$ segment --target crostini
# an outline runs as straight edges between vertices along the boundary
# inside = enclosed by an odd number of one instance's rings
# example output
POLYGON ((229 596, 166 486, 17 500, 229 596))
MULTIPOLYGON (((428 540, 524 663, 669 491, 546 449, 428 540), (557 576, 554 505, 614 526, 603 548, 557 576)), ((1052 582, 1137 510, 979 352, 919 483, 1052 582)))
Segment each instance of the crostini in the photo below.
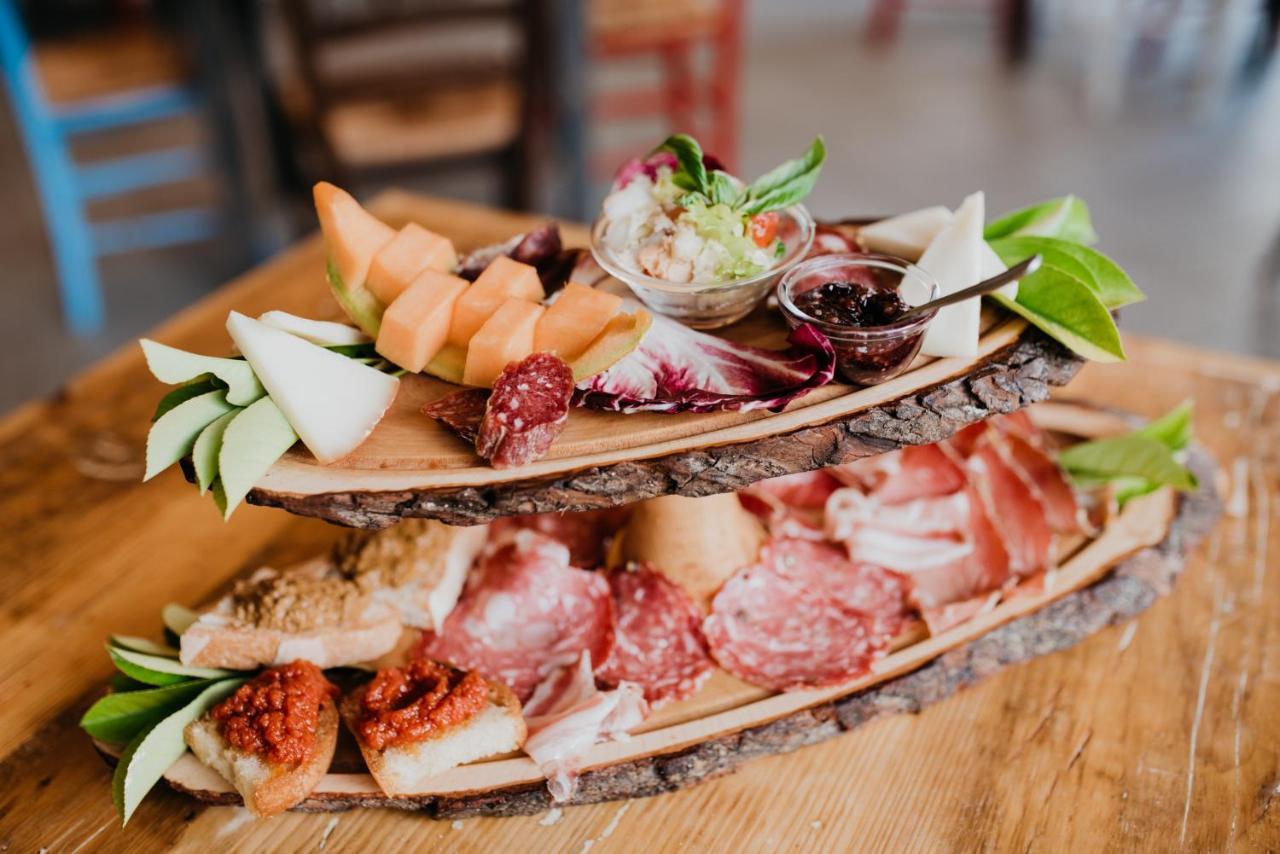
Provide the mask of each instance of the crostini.
POLYGON ((248 811, 258 817, 270 817, 297 805, 311 793, 330 766, 337 741, 339 720, 334 700, 337 690, 313 663, 298 661, 264 671, 210 711, 187 726, 183 737, 195 756, 230 782, 242 797, 248 811))
POLYGON ((390 651, 402 635, 398 612, 349 579, 340 576, 327 560, 315 560, 282 572, 264 567, 236 585, 233 590, 180 635, 180 660, 184 665, 248 670, 303 658, 324 669, 370 661, 390 651))
POLYGON ((462 671, 426 658, 417 658, 404 667, 380 669, 372 680, 344 697, 339 705, 342 719, 353 735, 376 782, 389 796, 422 793, 430 778, 459 765, 520 749, 528 735, 518 699, 505 685, 482 678, 478 673, 462 671))

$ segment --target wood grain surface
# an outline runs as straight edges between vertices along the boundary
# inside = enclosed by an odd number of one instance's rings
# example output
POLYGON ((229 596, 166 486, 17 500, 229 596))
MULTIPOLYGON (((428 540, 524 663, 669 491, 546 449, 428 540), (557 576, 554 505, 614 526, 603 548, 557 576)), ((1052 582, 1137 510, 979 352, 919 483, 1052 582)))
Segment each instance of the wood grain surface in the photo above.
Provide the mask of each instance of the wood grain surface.
MULTIPOLYGON (((731 776, 672 794, 522 817, 432 821, 419 814, 384 811, 282 816, 259 825, 240 809, 202 806, 158 788, 122 831, 110 803, 108 771, 75 723, 111 669, 101 645, 108 632, 151 633, 164 602, 204 600, 246 565, 295 559, 338 536, 338 529, 264 508, 243 507, 228 524, 173 471, 140 485, 142 439, 159 388, 148 379, 137 348, 128 347, 73 380, 58 396, 27 405, 0 423, 0 690, 9 701, 0 706, 0 842, 11 850, 341 850, 427 848, 443 850, 909 850, 1262 850, 1280 846, 1280 639, 1280 539, 1270 533, 1280 510, 1280 365, 1129 337, 1127 365, 1087 367, 1062 396, 1155 415, 1194 395, 1200 440, 1221 463, 1228 516, 1192 560, 1176 589, 1133 622, 1101 632, 1078 646, 1004 671, 917 714, 890 715, 823 745, 757 761, 731 776)), ((163 342, 211 352, 224 344, 226 310, 331 313, 316 288, 300 293, 278 289, 280 271, 305 281, 315 261, 314 243, 287 252, 274 270, 253 272, 178 316, 155 333, 163 342)), ((391 195, 379 207, 386 217, 410 216, 467 244, 485 243, 527 226, 531 220, 462 205, 391 195)))

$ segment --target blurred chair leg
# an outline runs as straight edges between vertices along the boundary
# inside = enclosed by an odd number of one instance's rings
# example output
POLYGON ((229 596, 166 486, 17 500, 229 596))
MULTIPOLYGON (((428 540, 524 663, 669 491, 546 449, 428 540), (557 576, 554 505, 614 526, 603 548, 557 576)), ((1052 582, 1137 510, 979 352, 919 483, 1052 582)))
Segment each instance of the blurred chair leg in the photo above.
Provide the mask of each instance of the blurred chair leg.
POLYGON ((693 100, 694 79, 689 48, 684 45, 664 47, 662 51, 662 59, 664 72, 665 104, 670 131, 674 133, 683 133, 696 134, 693 100))
POLYGON ((714 67, 709 83, 712 126, 713 150, 729 169, 738 168, 739 108, 742 74, 741 59, 745 10, 743 0, 730 0, 724 3, 719 32, 716 37, 714 67))
POLYGON ((1005 61, 1012 65, 1020 64, 1029 59, 1033 24, 1033 0, 997 0, 997 15, 1002 49, 1005 61))
POLYGON ((872 5, 868 13, 863 35, 865 43, 874 46, 888 46, 896 40, 898 34, 905 5, 905 0, 872 0, 872 5))
POLYGON ((77 183, 77 173, 64 139, 44 102, 36 79, 27 39, 13 0, 0 0, 0 61, 12 106, 33 173, 54 258, 65 320, 76 333, 85 334, 100 330, 104 317, 103 302, 92 237, 77 183))

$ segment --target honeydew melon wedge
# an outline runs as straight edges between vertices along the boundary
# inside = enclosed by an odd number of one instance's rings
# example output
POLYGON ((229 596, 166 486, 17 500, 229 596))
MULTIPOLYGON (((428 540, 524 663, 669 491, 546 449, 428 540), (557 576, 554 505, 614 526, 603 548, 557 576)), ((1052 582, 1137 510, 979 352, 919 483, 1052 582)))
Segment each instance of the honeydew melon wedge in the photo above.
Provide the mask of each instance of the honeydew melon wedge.
MULTIPOLYGON (((953 218, 935 237, 919 260, 918 265, 938 281, 941 295, 946 295, 978 282, 982 276, 984 194, 980 192, 968 196, 957 210, 953 218)), ((939 310, 926 332, 921 352, 933 356, 973 356, 977 354, 980 314, 980 298, 975 298, 939 310)))
POLYGON ((237 406, 246 406, 266 393, 251 367, 244 360, 207 356, 191 353, 147 339, 141 339, 140 343, 149 369, 159 381, 169 384, 181 384, 210 374, 227 385, 226 397, 228 402, 237 406))
POLYGON ((119 648, 150 655, 173 659, 177 659, 179 655, 179 650, 147 639, 134 636, 113 634, 109 638, 109 643, 112 647, 119 648))
POLYGON ((294 335, 322 347, 346 346, 370 342, 370 338, 356 327, 341 323, 304 318, 280 310, 274 310, 263 313, 258 319, 263 323, 294 335))
POLYGON ((261 477, 298 439, 297 434, 272 398, 264 397, 238 413, 225 428, 218 454, 218 478, 210 485, 216 502, 225 519, 229 516, 261 477))
POLYGON ((143 683, 158 686, 170 684, 192 678, 220 678, 234 675, 234 671, 212 668, 188 666, 173 658, 144 653, 113 645, 108 645, 107 650, 115 665, 119 670, 134 679, 143 683))
MULTIPOLYGON (((321 463, 329 463, 348 455, 369 435, 391 405, 399 388, 399 379, 236 312, 230 312, 227 322, 228 332, 255 371, 274 402, 303 442, 321 463)), ((234 493, 223 465, 223 484, 230 500, 234 493)), ((234 420, 228 431, 237 427, 234 420)))
POLYGON ((223 390, 215 390, 190 399, 169 410, 152 425, 146 440, 146 465, 143 481, 149 480, 179 460, 190 452, 202 431, 211 423, 226 413, 236 409, 227 400, 223 390))
POLYGON ((653 316, 646 310, 638 309, 633 313, 620 313, 614 316, 600 333, 583 352, 570 362, 575 382, 580 382, 605 371, 638 347, 653 323, 653 316))
POLYGON ((863 227, 858 232, 858 240, 868 251, 885 253, 912 261, 917 261, 933 239, 952 219, 952 212, 944 206, 939 205, 920 209, 881 220, 863 227))

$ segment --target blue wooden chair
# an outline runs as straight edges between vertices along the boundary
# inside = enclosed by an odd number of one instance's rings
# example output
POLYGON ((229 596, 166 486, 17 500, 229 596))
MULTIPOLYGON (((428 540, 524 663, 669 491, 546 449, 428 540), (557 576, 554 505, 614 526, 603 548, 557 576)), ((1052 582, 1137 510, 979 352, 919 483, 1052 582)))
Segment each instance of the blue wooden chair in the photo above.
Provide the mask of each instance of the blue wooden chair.
POLYGON ((219 216, 209 208, 191 208, 96 222, 89 221, 85 205, 92 200, 189 179, 206 171, 206 160, 196 148, 181 147, 77 165, 68 143, 73 136, 151 122, 193 112, 200 105, 194 92, 184 85, 161 85, 60 104, 50 103, 38 78, 33 51, 14 0, 0 0, 0 67, 34 177, 54 258, 65 322, 78 334, 98 332, 104 320, 103 296, 96 262, 100 256, 208 239, 219 230, 219 216))

